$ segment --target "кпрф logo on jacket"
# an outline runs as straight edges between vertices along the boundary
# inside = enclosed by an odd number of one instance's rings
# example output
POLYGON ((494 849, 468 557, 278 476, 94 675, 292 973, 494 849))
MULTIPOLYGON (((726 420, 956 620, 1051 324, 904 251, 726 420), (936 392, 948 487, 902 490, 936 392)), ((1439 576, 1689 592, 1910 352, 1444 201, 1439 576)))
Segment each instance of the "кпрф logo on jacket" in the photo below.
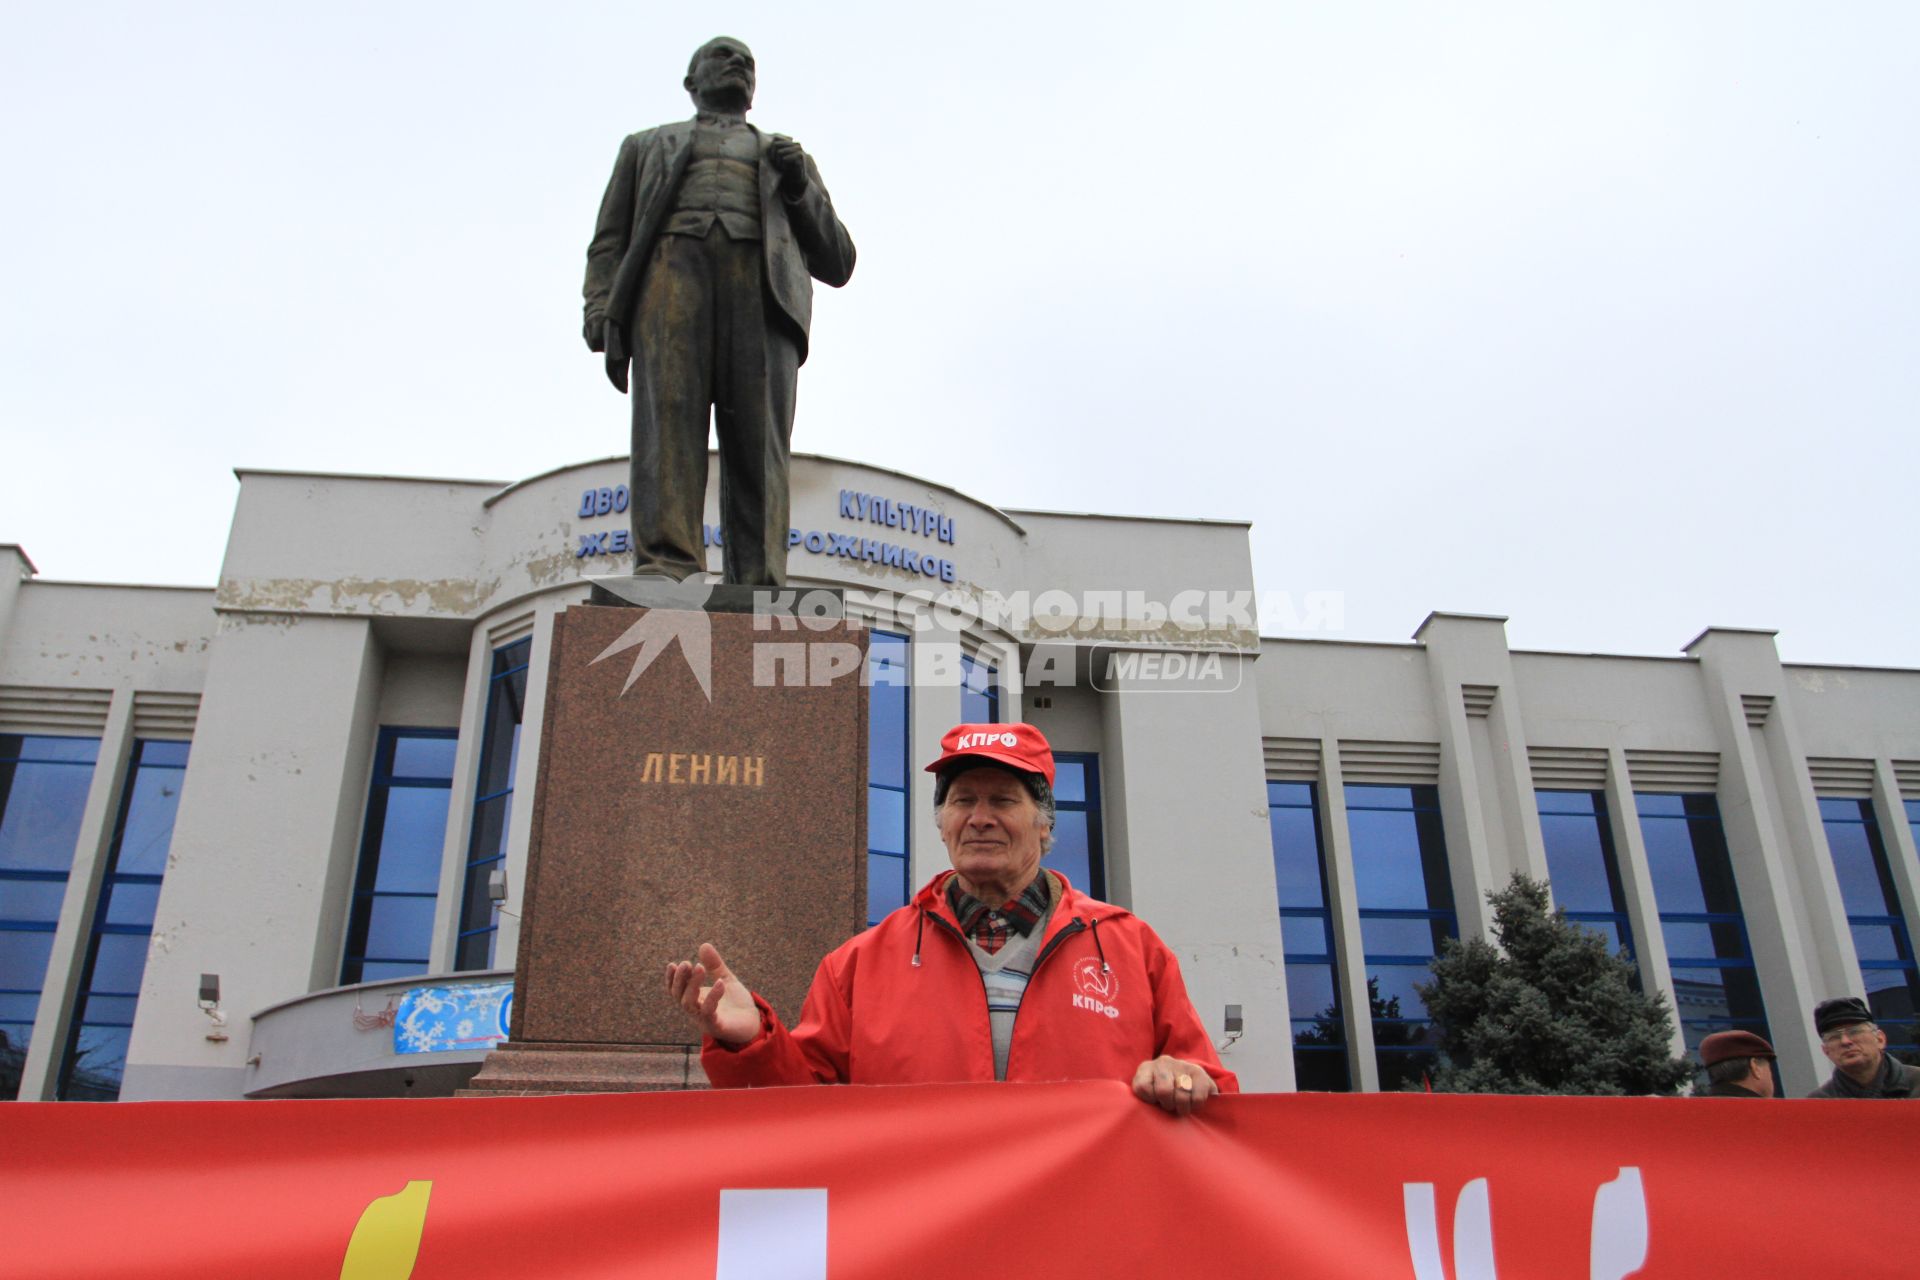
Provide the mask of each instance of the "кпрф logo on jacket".
POLYGON ((1076 964, 1073 970, 1073 981, 1078 990, 1070 999, 1074 1008, 1084 1009, 1117 1019, 1121 1013, 1115 1005, 1119 991, 1119 978, 1096 957, 1087 957, 1076 964))

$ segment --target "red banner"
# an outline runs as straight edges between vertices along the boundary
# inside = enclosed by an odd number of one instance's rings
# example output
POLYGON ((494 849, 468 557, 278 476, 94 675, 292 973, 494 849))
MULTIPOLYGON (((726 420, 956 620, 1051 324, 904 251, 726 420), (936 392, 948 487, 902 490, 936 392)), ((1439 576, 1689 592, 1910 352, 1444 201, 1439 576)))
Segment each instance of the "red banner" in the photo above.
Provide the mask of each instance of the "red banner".
POLYGON ((1011 1270, 1053 1277, 1321 1277, 1422 1280, 1822 1275, 1912 1275, 1915 1265, 1902 1231, 1916 1200, 1910 1153, 1920 1149, 1920 1107, 1864 1102, 1281 1095, 1216 1098, 1200 1118, 1181 1121, 1137 1101, 1118 1083, 806 1089, 468 1100, 11 1105, 0 1108, 0 1272, 16 1280, 93 1277, 390 1280, 501 1276, 968 1280, 1011 1270))

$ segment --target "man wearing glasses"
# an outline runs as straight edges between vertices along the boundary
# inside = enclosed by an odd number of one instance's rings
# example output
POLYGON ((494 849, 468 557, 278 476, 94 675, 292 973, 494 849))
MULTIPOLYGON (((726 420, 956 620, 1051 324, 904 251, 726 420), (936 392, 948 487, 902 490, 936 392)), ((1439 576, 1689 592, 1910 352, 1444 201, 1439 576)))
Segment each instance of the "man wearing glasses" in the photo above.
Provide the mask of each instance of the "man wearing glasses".
POLYGON ((1828 1082, 1808 1096, 1816 1098, 1920 1098, 1920 1071, 1897 1061, 1886 1052, 1887 1038, 1873 1022, 1871 1013, 1863 1000, 1849 997, 1823 1001, 1813 1012, 1825 1055, 1836 1067, 1828 1082))

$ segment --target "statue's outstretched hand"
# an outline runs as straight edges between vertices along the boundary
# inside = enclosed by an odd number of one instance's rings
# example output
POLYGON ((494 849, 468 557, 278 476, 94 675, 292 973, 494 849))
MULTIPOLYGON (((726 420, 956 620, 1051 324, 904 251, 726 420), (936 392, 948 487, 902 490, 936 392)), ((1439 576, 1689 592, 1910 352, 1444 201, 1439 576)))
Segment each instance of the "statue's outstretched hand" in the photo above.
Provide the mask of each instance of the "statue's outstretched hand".
POLYGON ((779 172, 781 191, 786 198, 796 200, 805 194, 809 183, 806 153, 796 141, 785 135, 775 135, 768 149, 768 158, 779 172))
POLYGON ((698 962, 670 962, 666 968, 667 993, 703 1034, 730 1045, 742 1046, 756 1038, 761 1029, 761 1015, 747 987, 729 969, 714 946, 703 942, 698 949, 698 962))

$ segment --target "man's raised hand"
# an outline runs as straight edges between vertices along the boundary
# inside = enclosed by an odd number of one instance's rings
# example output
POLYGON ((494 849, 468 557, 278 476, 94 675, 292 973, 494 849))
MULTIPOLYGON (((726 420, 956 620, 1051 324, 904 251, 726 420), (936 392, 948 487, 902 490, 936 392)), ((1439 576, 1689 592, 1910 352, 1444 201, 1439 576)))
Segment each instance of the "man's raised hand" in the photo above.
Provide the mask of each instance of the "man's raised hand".
POLYGON ((666 992, 705 1036, 738 1047, 751 1042, 762 1030, 759 1010, 746 986, 729 969, 714 946, 703 942, 698 949, 698 962, 677 962, 666 965, 666 992))

